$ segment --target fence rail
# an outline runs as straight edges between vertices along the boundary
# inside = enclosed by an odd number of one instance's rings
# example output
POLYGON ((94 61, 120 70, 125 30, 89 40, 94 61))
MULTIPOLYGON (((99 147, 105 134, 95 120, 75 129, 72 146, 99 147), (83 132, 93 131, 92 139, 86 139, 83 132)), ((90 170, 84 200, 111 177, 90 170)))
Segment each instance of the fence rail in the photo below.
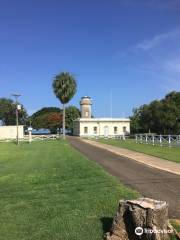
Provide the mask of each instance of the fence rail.
MULTIPOLYGON (((50 134, 46 135, 31 135, 31 140, 29 135, 24 135, 24 138, 20 138, 19 141, 24 142, 36 141, 51 140, 59 139, 61 136, 58 134, 50 134)), ((12 142, 16 141, 16 139, 0 139, 0 142, 12 142)))
POLYGON ((135 137, 136 143, 142 143, 156 145, 164 146, 175 147, 180 147, 180 135, 163 135, 147 134, 136 134, 135 137))
MULTIPOLYGON (((32 135, 32 141, 37 141, 50 140, 54 140, 60 138, 60 135, 58 134, 49 134, 47 135, 32 135)), ((27 134, 24 138, 24 141, 29 141, 29 137, 27 134)))
POLYGON ((125 135, 110 135, 106 136, 102 135, 86 135, 88 136, 83 136, 83 137, 91 139, 116 139, 127 140, 125 139, 129 136, 125 135))

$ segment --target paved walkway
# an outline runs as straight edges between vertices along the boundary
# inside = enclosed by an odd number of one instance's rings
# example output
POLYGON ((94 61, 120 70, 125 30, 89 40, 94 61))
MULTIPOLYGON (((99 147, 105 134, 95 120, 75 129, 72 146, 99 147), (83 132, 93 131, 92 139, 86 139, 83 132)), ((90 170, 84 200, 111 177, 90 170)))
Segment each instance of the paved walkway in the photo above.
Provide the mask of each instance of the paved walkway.
MULTIPOLYGON (((104 149, 91 143, 87 141, 82 140, 77 137, 67 137, 72 146, 85 155, 91 160, 96 162, 101 165, 106 171, 115 176, 124 184, 133 188, 140 192, 142 196, 147 197, 153 198, 159 200, 166 200, 169 204, 169 212, 170 218, 175 218, 180 219, 180 176, 176 174, 171 173, 167 171, 163 171, 149 166, 120 155, 114 153, 114 152, 107 150, 108 146, 104 149)), ((167 160, 163 160, 165 165, 166 161, 167 160)))
POLYGON ((166 160, 156 157, 148 155, 130 150, 114 146, 90 140, 84 139, 81 140, 92 145, 109 151, 121 156, 123 156, 149 166, 152 167, 162 170, 166 171, 180 175, 180 164, 178 163, 166 160))

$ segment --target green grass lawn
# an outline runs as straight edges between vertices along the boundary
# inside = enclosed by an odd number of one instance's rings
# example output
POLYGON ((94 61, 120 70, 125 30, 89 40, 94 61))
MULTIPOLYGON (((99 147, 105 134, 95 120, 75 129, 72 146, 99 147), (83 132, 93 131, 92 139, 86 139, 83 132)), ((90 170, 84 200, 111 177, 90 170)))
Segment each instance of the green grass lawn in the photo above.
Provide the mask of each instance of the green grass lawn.
POLYGON ((180 163, 180 147, 174 148, 164 147, 148 145, 149 144, 144 144, 136 143, 135 140, 129 139, 125 141, 116 139, 101 139, 97 141, 104 143, 132 150, 139 152, 140 152, 154 156, 160 157, 161 158, 179 163, 180 163))
MULTIPOLYGON (((180 233, 180 220, 171 220, 171 223, 178 233, 180 233)), ((176 240, 175 236, 173 239, 172 237, 172 240, 176 240)))
POLYGON ((19 147, 12 143, 0 143, 0 240, 98 240, 103 239, 103 233, 109 230, 111 222, 117 207, 118 199, 125 199, 136 198, 138 194, 120 184, 118 180, 108 174, 99 166, 95 163, 89 160, 71 147, 68 143, 62 140, 57 140, 47 142, 21 143, 19 147))

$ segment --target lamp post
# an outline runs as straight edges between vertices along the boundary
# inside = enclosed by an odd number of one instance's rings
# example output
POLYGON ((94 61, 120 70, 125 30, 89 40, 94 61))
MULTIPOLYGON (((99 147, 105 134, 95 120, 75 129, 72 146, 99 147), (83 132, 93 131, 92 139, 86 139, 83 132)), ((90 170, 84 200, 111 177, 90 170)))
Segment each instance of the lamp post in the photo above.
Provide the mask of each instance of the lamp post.
POLYGON ((17 135, 16 142, 18 146, 19 144, 19 132, 18 125, 19 125, 18 110, 22 109, 21 108, 20 104, 19 106, 18 103, 18 97, 19 97, 22 95, 20 94, 15 93, 11 95, 14 97, 15 97, 16 111, 16 123, 17 135))

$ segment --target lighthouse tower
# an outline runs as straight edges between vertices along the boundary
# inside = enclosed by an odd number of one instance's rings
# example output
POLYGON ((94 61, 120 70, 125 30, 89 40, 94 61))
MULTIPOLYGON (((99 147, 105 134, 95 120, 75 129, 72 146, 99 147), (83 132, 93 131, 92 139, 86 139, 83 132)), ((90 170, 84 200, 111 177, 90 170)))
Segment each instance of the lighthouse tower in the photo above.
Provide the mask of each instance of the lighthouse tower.
POLYGON ((92 116, 91 111, 92 101, 90 97, 86 96, 85 96, 83 97, 82 97, 80 102, 81 110, 81 118, 91 118, 92 116))

